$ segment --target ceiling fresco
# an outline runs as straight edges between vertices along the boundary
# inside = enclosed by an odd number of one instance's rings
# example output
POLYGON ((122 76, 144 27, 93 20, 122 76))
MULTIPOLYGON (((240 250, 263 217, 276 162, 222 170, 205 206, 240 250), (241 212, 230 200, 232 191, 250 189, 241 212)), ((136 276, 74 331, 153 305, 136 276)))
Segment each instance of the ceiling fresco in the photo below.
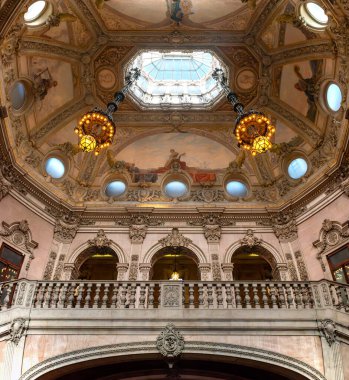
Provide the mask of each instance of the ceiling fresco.
POLYGON ((152 205, 159 203, 172 208, 173 199, 164 196, 162 185, 170 178, 184 178, 190 186, 188 196, 178 199, 189 207, 196 207, 200 204, 218 203, 230 209, 280 207, 316 187, 320 177, 338 166, 347 141, 345 113, 348 89, 347 69, 343 57, 346 53, 338 29, 344 16, 343 10, 327 1, 321 2, 331 16, 330 25, 322 30, 310 29, 299 17, 300 1, 183 0, 174 2, 165 0, 111 0, 103 2, 92 0, 49 0, 53 7, 53 16, 40 27, 25 26, 22 16, 32 1, 23 1, 8 23, 1 44, 1 101, 7 110, 4 139, 11 146, 9 160, 51 199, 71 207, 101 207, 116 209, 130 205, 152 205), (98 156, 79 151, 74 130, 82 114, 96 106, 104 108, 115 92, 123 86, 126 68, 138 53, 146 50, 183 51, 210 50, 227 66, 230 86, 235 89, 246 108, 259 109, 269 116, 276 127, 273 150, 254 158, 249 152, 242 154, 233 133, 235 117, 230 105, 225 98, 220 98, 208 109, 198 111, 188 105, 171 109, 164 100, 156 110, 141 106, 133 96, 128 96, 114 116, 117 126, 113 144, 98 156), (296 154, 307 158, 309 170, 301 180, 291 180, 284 169, 296 154), (45 173, 45 160, 51 156, 61 157, 67 167, 63 178, 54 180, 45 173), (339 85, 342 97, 339 109, 333 112, 326 105, 326 90, 331 82, 339 85), (105 197, 103 190, 110 179, 122 180, 128 185, 127 192, 118 198, 105 197), (224 188, 226 181, 231 179, 243 181, 248 188, 248 197, 229 197, 224 188), (17 91, 25 91, 23 103, 16 110, 17 91))

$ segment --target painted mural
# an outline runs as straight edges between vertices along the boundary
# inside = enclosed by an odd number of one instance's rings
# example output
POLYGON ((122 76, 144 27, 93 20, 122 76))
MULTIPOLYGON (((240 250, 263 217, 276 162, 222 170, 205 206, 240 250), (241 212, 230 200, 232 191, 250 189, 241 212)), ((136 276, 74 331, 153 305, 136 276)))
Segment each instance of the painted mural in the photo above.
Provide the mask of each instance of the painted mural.
POLYGON ((143 138, 128 146, 115 156, 109 152, 108 160, 110 166, 117 165, 123 165, 131 175, 133 182, 157 182, 161 175, 165 173, 176 165, 178 169, 185 170, 192 178, 194 182, 202 183, 215 182, 218 174, 223 172, 228 165, 235 157, 233 153, 220 144, 207 138, 189 133, 165 133, 143 138))
POLYGON ((283 66, 280 74, 280 80, 279 84, 280 92, 280 99, 313 122, 316 120, 317 108, 315 101, 316 84, 322 75, 323 65, 323 60, 309 60, 311 61, 296 62, 296 63, 283 66))

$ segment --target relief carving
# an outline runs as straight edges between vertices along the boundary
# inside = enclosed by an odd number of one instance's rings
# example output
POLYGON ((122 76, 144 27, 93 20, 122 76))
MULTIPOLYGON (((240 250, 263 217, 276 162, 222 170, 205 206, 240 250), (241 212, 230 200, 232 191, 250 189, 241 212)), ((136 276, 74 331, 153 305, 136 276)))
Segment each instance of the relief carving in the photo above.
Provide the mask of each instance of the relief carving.
POLYGON ((47 262, 43 276, 43 279, 46 280, 51 280, 51 278, 53 271, 55 263, 56 257, 57 257, 57 253, 53 251, 51 251, 49 257, 48 262, 47 262))
POLYGON ((176 329, 174 324, 169 323, 161 333, 158 337, 156 342, 156 346, 161 355, 167 358, 174 358, 180 355, 184 348, 184 339, 180 332, 176 329))
POLYGON ((10 329, 10 341, 17 345, 22 337, 25 335, 27 328, 28 330, 29 321, 23 318, 17 318, 12 321, 10 329))
POLYGON ((178 228, 173 228, 170 234, 166 237, 159 240, 159 244, 160 243, 162 247, 187 247, 192 243, 191 239, 185 237, 180 233, 178 228))
POLYGON ((112 240, 107 238, 103 229, 101 229, 97 232, 97 236, 93 239, 88 240, 88 241, 89 246, 95 246, 99 248, 105 247, 109 247, 112 243, 112 240))

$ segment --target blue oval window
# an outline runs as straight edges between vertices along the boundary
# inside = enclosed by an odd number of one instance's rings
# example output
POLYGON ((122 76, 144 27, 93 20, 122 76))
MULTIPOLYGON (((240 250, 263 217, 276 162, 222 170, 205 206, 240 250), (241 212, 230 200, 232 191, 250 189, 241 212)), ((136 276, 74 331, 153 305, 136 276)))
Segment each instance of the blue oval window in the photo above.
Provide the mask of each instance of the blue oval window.
POLYGON ((46 160, 45 169, 47 174, 53 178, 56 179, 62 178, 65 172, 65 166, 63 162, 59 159, 55 157, 51 157, 46 160))
POLYGON ((113 181, 109 183, 106 187, 105 192, 108 197, 116 197, 122 195, 126 190, 126 184, 122 181, 116 180, 118 181, 113 181))
POLYGON ((180 181, 171 181, 165 185, 165 194, 171 198, 178 198, 183 196, 187 193, 188 189, 186 184, 180 181))
POLYGON ((332 83, 327 87, 326 98, 327 104, 330 109, 335 112, 339 110, 341 106, 342 100, 342 95, 341 90, 337 84, 333 83, 332 83))
POLYGON ((26 90, 25 86, 22 82, 18 81, 20 82, 15 83, 11 90, 10 95, 10 100, 14 109, 17 111, 21 109, 24 105, 26 100, 26 90))
POLYGON ((226 190, 228 194, 234 197, 244 197, 248 194, 248 190, 246 185, 243 183, 239 181, 229 181, 226 185, 226 190))
POLYGON ((293 179, 298 179, 304 176, 306 173, 308 169, 308 165, 306 161, 302 158, 297 158, 293 160, 292 160, 289 165, 288 168, 288 172, 289 176, 293 179))

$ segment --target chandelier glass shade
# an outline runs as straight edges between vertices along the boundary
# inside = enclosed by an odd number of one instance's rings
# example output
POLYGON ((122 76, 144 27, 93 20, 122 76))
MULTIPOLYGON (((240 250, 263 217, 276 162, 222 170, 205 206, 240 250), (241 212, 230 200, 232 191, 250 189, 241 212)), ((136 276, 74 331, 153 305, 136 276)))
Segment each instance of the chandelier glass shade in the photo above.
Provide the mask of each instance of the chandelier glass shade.
POLYGON ((258 153, 264 153, 272 147, 271 139, 275 132, 275 128, 268 117, 263 112, 251 110, 245 113, 243 105, 239 101, 237 96, 228 86, 226 77, 221 69, 215 69, 212 75, 214 79, 218 82, 226 93, 229 101, 232 105, 234 110, 237 114, 236 125, 235 123, 234 134, 238 142, 238 146, 250 151, 254 156, 258 153))
POLYGON ((113 113, 117 111, 119 105, 124 99, 126 94, 131 86, 140 77, 140 71, 138 68, 134 68, 126 75, 125 84, 121 91, 115 93, 114 98, 107 106, 107 110, 102 110, 97 107, 83 115, 74 130, 80 139, 79 144, 80 149, 85 152, 93 152, 97 156, 103 148, 109 147, 112 142, 116 130, 115 123, 113 119, 113 113))

